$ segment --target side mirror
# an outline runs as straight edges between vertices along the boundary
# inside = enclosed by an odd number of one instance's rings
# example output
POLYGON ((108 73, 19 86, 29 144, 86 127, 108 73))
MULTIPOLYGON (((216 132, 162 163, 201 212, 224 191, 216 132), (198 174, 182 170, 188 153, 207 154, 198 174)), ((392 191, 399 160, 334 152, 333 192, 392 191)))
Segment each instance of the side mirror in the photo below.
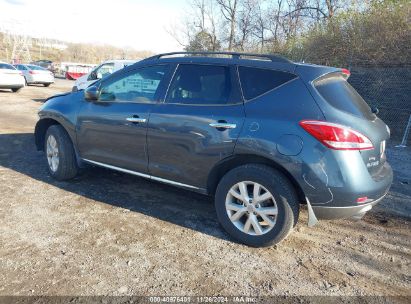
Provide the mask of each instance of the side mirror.
POLYGON ((84 98, 89 101, 93 101, 98 100, 99 95, 99 91, 97 87, 97 86, 93 86, 95 85, 89 87, 84 90, 84 98))

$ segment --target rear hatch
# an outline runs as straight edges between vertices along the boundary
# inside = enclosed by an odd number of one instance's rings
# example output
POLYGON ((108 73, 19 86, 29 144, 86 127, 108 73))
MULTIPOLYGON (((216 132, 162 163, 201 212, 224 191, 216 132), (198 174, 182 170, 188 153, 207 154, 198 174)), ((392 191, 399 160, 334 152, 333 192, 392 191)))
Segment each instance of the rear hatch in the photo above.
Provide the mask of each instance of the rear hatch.
POLYGON ((370 174, 373 178, 378 180, 382 169, 386 161, 385 152, 386 142, 390 135, 389 129, 385 123, 375 115, 369 106, 353 87, 346 81, 349 76, 349 72, 343 69, 326 74, 316 79, 312 83, 317 94, 316 98, 319 102, 327 121, 336 123, 347 126, 354 130, 359 132, 367 137, 373 143, 373 149, 359 151, 370 174))

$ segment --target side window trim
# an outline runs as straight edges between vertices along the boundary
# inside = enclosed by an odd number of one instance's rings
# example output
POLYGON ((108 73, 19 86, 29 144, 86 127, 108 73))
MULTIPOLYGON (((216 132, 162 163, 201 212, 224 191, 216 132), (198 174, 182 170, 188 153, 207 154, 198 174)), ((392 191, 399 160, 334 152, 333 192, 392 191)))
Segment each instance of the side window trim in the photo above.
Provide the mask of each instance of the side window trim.
POLYGON ((173 81, 176 73, 180 65, 178 62, 177 64, 173 65, 173 70, 171 74, 171 76, 168 80, 167 89, 166 87, 165 94, 163 96, 161 104, 162 103, 166 103, 166 101, 169 91, 171 84, 173 81))
POLYGON ((289 71, 277 69, 259 67, 247 65, 236 65, 237 72, 239 85, 241 89, 241 93, 244 104, 245 103, 252 101, 276 90, 289 83, 297 79, 299 79, 299 76, 289 71), (278 72, 282 72, 294 75, 295 77, 283 83, 282 84, 271 89, 250 99, 246 99, 243 90, 241 82, 240 74, 239 69, 241 67, 246 67, 250 68, 261 69, 270 70, 278 72))
POLYGON ((162 103, 175 105, 186 106, 200 106, 198 107, 207 106, 230 106, 243 104, 244 102, 241 89, 241 85, 239 81, 239 77, 236 72, 236 66, 232 64, 224 64, 202 63, 180 63, 176 64, 168 83, 167 89, 164 96, 162 103), (224 104, 195 104, 171 102, 167 102, 169 91, 172 83, 178 70, 181 65, 201 65, 216 66, 225 67, 229 69, 230 80, 232 87, 229 98, 228 102, 224 104), (238 101, 235 100, 238 99, 238 101))
MULTIPOLYGON (((114 73, 100 81, 100 83, 98 86, 98 90, 101 91, 104 86, 109 85, 123 78, 127 77, 132 74, 137 72, 139 70, 150 67, 159 66, 169 66, 169 70, 170 70, 170 64, 165 63, 161 64, 152 64, 144 66, 138 66, 134 68, 126 70, 127 71, 122 71, 118 74, 114 73), (114 75, 111 77, 109 76, 114 75)), ((109 101, 104 101, 98 100, 95 102, 102 103, 114 103, 147 104, 156 104, 160 102, 160 98, 162 89, 162 85, 163 85, 166 78, 170 71, 167 70, 160 83, 154 96, 154 101, 150 102, 128 101, 117 101, 113 100, 109 101)))

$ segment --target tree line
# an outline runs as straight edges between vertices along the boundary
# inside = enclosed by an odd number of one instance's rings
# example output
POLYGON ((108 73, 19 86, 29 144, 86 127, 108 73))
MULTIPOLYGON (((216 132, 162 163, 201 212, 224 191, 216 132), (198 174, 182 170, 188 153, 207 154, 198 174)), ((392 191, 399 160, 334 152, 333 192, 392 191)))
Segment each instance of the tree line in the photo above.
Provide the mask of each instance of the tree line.
POLYGON ((398 64, 411 63, 411 2, 406 0, 256 0, 190 0, 188 8, 179 22, 170 26, 169 33, 188 51, 237 51, 282 54, 294 60, 333 65, 350 64, 398 64))
POLYGON ((147 51, 140 51, 130 48, 120 48, 109 45, 99 45, 87 43, 70 43, 56 40, 35 38, 12 33, 0 33, 0 59, 9 62, 16 60, 27 63, 35 60, 46 59, 56 62, 60 62, 65 61, 72 62, 96 64, 109 59, 133 59, 144 58, 153 54, 147 51), (44 45, 51 45, 53 44, 64 45, 65 48, 48 47, 44 45))

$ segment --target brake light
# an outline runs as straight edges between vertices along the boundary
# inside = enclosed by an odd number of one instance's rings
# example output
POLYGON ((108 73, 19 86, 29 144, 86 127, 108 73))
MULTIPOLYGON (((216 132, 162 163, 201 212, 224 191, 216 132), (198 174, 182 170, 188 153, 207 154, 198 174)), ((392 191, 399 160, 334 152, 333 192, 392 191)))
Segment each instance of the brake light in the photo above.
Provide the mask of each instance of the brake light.
POLYGON ((328 147, 332 149, 339 150, 369 150, 374 148, 372 142, 364 135, 360 133, 345 126, 341 125, 322 121, 310 120, 304 120, 299 123, 302 128, 323 144, 328 147))
POLYGON ((31 70, 30 69, 29 74, 38 74, 38 72, 33 70, 31 70))
POLYGON ((345 78, 348 78, 350 75, 351 74, 349 70, 345 68, 343 68, 342 67, 341 72, 345 78))
POLYGON ((361 197, 357 198, 357 203, 364 203, 368 201, 368 197, 361 197))

